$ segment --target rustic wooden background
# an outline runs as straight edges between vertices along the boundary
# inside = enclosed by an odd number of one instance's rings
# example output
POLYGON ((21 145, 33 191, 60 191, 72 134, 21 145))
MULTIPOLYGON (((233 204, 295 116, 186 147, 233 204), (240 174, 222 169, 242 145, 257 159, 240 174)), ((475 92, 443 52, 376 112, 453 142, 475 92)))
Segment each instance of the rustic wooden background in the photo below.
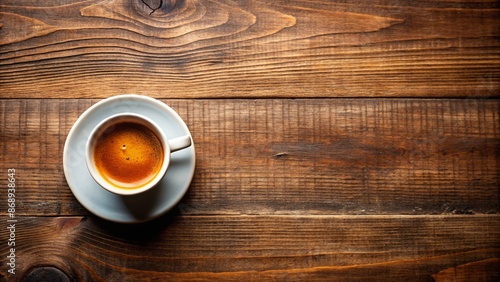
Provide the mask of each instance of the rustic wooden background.
POLYGON ((500 3, 496 0, 405 1, 401 0, 350 1, 336 0, 287 1, 225 0, 49 0, 45 1, 1 0, 0 5, 0 185, 0 255, 0 279, 17 281, 43 276, 81 281, 194 280, 363 281, 496 281, 500 280, 500 64, 500 3), (192 185, 180 204, 165 216, 141 225, 119 225, 96 218, 80 205, 70 191, 63 174, 62 151, 67 134, 80 114, 100 99, 123 93, 137 93, 157 98, 174 108, 190 127, 197 150, 197 166, 192 185), (16 168, 16 275, 7 274, 7 169, 16 168))

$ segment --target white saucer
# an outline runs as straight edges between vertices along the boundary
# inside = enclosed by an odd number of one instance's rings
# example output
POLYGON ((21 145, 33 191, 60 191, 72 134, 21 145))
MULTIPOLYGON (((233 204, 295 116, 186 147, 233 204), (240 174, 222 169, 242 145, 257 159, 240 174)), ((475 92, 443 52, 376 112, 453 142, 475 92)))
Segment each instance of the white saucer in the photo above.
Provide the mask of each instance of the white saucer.
POLYGON ((133 196, 121 196, 108 192, 97 184, 88 171, 85 161, 85 149, 87 138, 94 127, 102 120, 117 113, 128 112, 144 115, 157 122, 169 139, 185 135, 191 135, 190 131, 179 115, 172 109, 160 101, 146 96, 128 94, 111 97, 94 104, 81 115, 70 130, 64 146, 63 163, 64 171, 67 182, 71 190, 79 202, 92 213, 107 220, 123 223, 138 223, 151 220, 165 213, 178 204, 188 189, 194 174, 195 166, 195 151, 194 144, 188 148, 172 153, 170 165, 166 175, 156 187, 144 193, 133 196))

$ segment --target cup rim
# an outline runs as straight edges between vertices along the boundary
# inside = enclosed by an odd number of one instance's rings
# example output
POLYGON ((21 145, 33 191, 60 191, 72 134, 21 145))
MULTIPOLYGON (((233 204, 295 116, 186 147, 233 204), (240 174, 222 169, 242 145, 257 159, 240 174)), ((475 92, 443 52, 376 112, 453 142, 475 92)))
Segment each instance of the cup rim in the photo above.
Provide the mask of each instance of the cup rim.
POLYGON ((86 166, 93 179, 99 186, 112 193, 125 196, 134 195, 146 192, 158 184, 162 180, 166 173, 170 163, 171 152, 167 137, 159 125, 149 118, 140 114, 128 112, 123 112, 108 117, 99 122, 92 130, 88 138, 87 139, 85 152, 86 166), (120 121, 138 121, 139 123, 144 124, 154 131, 160 141, 163 148, 163 161, 162 166, 157 174, 152 180, 137 188, 119 188, 114 186, 103 178, 94 166, 94 155, 93 144, 98 134, 114 123, 120 121))

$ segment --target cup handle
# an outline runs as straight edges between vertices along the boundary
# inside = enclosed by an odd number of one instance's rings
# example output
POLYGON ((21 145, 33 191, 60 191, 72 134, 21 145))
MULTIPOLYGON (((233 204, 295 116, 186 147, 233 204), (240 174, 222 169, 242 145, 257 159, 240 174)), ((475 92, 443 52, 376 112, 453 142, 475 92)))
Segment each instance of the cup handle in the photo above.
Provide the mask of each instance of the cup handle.
POLYGON ((170 151, 173 152, 186 148, 190 146, 191 146, 191 137, 188 135, 180 137, 179 137, 169 140, 168 141, 170 147, 170 151))

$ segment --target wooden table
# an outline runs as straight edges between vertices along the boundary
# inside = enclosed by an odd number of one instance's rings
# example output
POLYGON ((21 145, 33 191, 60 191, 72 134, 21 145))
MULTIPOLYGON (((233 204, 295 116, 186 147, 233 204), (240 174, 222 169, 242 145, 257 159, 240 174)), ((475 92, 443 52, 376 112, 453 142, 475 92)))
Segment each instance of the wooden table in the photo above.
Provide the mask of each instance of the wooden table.
POLYGON ((335 281, 498 281, 500 274, 500 10, 498 0, 405 1, 401 0, 348 1, 338 0, 291 1, 129 0, 50 0, 46 1, 6 0, 0 2, 0 211, 0 244, 1 262, 0 278, 11 281, 64 278, 77 281, 197 280, 260 281, 335 281), (179 205, 159 219, 138 225, 115 224, 99 218, 87 211, 74 197, 64 177, 62 162, 64 142, 73 124, 86 109, 105 97, 131 92, 157 98, 174 108, 190 127, 196 147, 196 171, 191 186, 179 205), (15 252, 15 275, 10 272, 12 248, 15 252), (8 206, 15 199, 14 218, 9 217, 8 206), (8 194, 9 183, 15 183, 14 195, 8 194))

